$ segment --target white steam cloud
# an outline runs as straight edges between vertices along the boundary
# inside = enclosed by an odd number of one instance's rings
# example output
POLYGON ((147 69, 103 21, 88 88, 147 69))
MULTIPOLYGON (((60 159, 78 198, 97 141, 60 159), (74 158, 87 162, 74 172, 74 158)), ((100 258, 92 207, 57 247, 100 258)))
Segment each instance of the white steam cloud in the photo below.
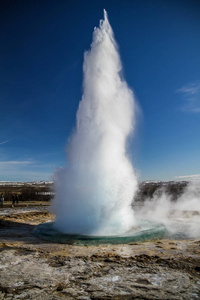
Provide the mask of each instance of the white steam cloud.
POLYGON ((200 231, 200 182, 196 181, 189 183, 186 188, 184 192, 176 201, 172 200, 172 196, 171 196, 163 189, 157 190, 155 194, 152 199, 147 199, 144 204, 137 212, 137 220, 141 222, 141 220, 146 220, 157 223, 161 223, 165 225, 168 230, 170 236, 180 238, 195 238, 199 237, 200 231))
POLYGON ((135 192, 137 188, 137 182, 132 165, 127 155, 126 151, 127 137, 133 132, 134 124, 134 95, 120 75, 122 68, 121 62, 113 32, 108 20, 106 11, 104 11, 104 20, 100 20, 99 28, 94 28, 93 41, 91 45, 91 50, 85 53, 83 69, 84 73, 83 92, 82 100, 80 102, 77 114, 77 122, 75 130, 69 141, 68 148, 68 165, 55 174, 55 191, 54 208, 56 213, 55 228, 62 232, 67 233, 102 235, 112 235, 124 233, 130 229, 135 223, 133 210, 131 206, 135 192))

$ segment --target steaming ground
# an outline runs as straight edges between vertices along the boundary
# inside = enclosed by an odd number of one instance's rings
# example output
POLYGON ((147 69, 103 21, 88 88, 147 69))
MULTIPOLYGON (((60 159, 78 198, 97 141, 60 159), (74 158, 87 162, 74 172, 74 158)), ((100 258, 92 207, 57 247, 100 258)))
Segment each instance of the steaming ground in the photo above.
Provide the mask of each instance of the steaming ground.
POLYGON ((136 222, 147 221, 163 224, 168 231, 170 238, 196 238, 200 236, 200 182, 190 182, 186 187, 182 195, 175 201, 172 199, 174 195, 170 195, 162 188, 156 191, 155 195, 151 198, 147 199, 137 210, 136 215, 136 222))
POLYGON ((99 235, 105 235, 120 234, 127 231, 135 225, 134 213, 131 207, 132 202, 137 186, 137 182, 132 165, 128 157, 126 148, 128 136, 133 132, 134 124, 134 97, 132 91, 128 88, 127 84, 121 77, 122 66, 113 32, 108 20, 106 11, 104 11, 104 20, 101 20, 99 28, 94 28, 91 50, 85 53, 83 69, 84 73, 83 94, 78 110, 76 127, 68 143, 67 158, 67 166, 60 170, 55 175, 55 189, 56 195, 54 201, 54 208, 56 213, 55 228, 62 232, 69 233, 99 235))

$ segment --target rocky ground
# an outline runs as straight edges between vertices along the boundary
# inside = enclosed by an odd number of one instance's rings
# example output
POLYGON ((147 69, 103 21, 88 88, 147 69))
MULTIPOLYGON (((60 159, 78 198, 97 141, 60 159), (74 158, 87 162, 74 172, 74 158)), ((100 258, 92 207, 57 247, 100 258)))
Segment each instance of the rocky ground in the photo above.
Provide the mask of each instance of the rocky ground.
POLYGON ((0 299, 79 299, 200 299, 200 239, 188 240, 159 240, 123 245, 77 246, 47 242, 39 239, 32 234, 32 230, 40 223, 53 219, 55 217, 44 207, 32 207, 31 209, 27 208, 4 210, 0 212, 0 299))

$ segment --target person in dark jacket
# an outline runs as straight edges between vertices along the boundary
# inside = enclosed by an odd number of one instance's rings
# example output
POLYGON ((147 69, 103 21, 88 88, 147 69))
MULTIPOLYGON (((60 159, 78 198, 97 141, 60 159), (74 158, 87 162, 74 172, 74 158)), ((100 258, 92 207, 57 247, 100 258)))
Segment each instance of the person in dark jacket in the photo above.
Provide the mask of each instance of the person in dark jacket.
POLYGON ((12 203, 14 206, 16 199, 16 195, 14 194, 12 194, 12 203))
POLYGON ((4 199, 3 193, 1 193, 0 198, 0 203, 1 207, 3 207, 4 199))

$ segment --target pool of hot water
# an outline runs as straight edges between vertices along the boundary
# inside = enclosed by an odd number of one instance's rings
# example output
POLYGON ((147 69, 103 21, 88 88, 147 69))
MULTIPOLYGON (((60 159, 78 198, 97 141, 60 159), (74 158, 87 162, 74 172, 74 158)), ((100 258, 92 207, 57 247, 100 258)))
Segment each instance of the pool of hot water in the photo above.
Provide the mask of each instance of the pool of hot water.
POLYGON ((85 246, 89 245, 110 244, 127 244, 129 243, 150 240, 163 238, 168 235, 168 231, 166 227, 162 224, 158 224, 151 222, 147 221, 143 221, 135 227, 121 235, 98 236, 92 235, 68 234, 62 233, 58 231, 54 228, 54 223, 52 222, 44 223, 39 225, 34 229, 33 234, 37 236, 42 239, 54 242, 75 245, 85 245, 85 246))

